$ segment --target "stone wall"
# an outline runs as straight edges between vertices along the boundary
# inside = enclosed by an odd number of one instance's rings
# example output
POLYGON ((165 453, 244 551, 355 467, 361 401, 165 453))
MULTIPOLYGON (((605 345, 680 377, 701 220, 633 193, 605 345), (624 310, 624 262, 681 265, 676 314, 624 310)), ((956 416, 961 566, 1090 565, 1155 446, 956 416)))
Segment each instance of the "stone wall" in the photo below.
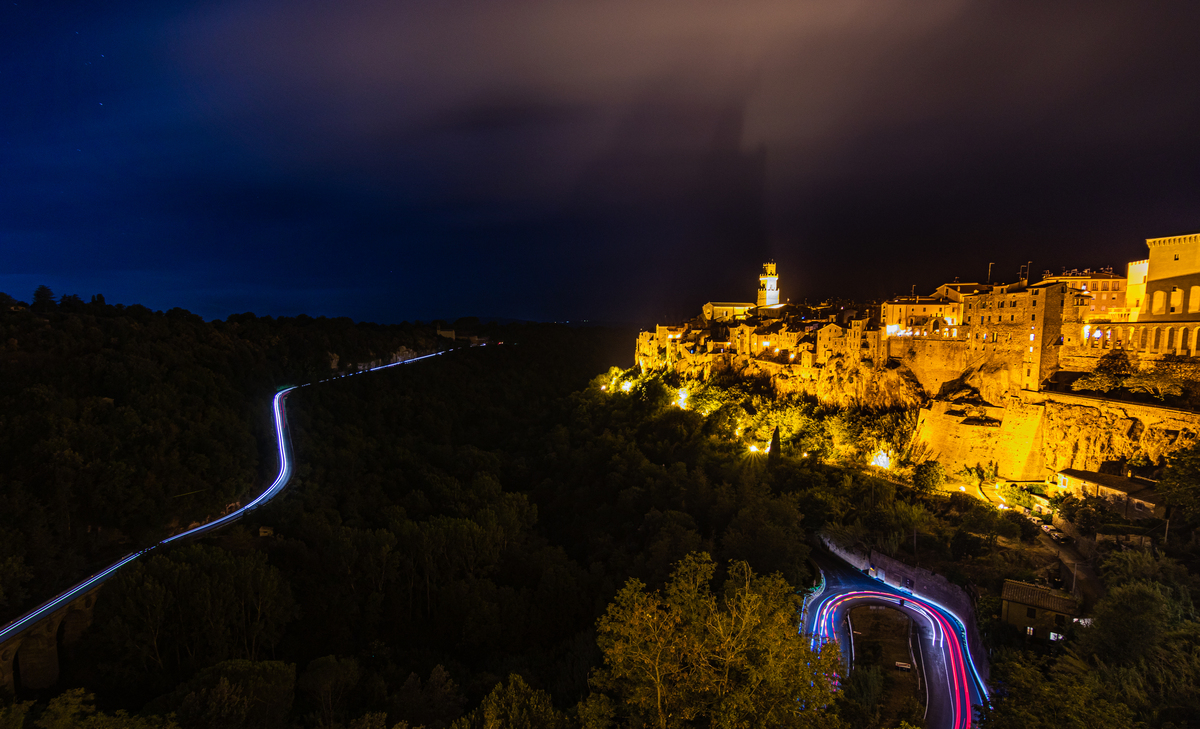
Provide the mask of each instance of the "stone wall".
POLYGON ((1041 442, 1042 458, 1048 473, 1065 468, 1096 471, 1105 463, 1130 458, 1141 453, 1155 463, 1172 451, 1192 445, 1200 434, 1200 414, 1173 408, 1136 403, 1129 403, 1067 393, 1029 393, 1025 399, 1044 401, 1045 415, 1041 442))
POLYGON ((1013 398, 1006 407, 982 406, 964 406, 942 401, 933 402, 919 412, 916 438, 927 445, 931 459, 939 461, 947 470, 954 472, 966 467, 996 463, 1000 477, 1011 480, 1041 480, 1045 475, 1042 442, 1044 408, 1039 404, 1032 404, 1013 398))
POLYGON ((1200 436, 1200 414, 1173 408, 1116 401, 1074 394, 1021 392, 1019 396, 1008 398, 1003 408, 987 406, 965 406, 935 400, 920 411, 915 438, 928 445, 930 456, 952 473, 964 467, 996 462, 1000 478, 1016 481, 1052 480, 1057 471, 1066 468, 1097 471, 1106 463, 1123 461, 1141 453, 1155 464, 1172 451, 1192 445, 1200 436), (978 424, 990 420, 992 425, 978 424))

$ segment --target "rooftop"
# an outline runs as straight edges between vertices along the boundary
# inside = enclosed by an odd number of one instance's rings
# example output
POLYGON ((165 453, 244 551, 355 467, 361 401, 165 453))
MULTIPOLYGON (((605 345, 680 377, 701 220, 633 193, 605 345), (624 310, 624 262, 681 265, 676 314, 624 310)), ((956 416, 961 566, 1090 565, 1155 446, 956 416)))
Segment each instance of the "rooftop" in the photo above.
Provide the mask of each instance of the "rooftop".
POLYGON ((1161 498, 1154 488, 1155 482, 1142 479, 1128 478, 1118 475, 1072 469, 1062 469, 1057 473, 1122 492, 1133 498, 1152 504, 1157 505, 1161 503, 1161 498))
POLYGON ((1002 593, 1002 600, 1070 615, 1078 615, 1078 605, 1074 598, 1069 593, 1051 588, 1013 580, 1005 580, 1002 593))

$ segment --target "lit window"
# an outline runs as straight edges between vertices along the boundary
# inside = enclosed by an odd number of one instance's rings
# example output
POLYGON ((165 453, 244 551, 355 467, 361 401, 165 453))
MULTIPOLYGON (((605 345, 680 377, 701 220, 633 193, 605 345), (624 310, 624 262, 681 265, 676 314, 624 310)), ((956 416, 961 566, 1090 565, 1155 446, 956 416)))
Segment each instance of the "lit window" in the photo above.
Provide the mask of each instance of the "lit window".
POLYGON ((1034 627, 1030 626, 1026 628, 1026 632, 1027 636, 1034 636, 1034 627))

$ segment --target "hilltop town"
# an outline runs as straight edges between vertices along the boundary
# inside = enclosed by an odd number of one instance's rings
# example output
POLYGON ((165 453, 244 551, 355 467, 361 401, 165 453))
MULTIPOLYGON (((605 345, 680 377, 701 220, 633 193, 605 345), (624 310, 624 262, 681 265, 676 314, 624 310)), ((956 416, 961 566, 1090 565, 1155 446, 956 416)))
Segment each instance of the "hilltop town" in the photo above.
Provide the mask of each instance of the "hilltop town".
POLYGON ((1137 492, 1147 513, 1163 510, 1144 481, 1130 479, 1135 466, 1160 464, 1166 454, 1194 443, 1200 430, 1200 370, 1195 350, 1200 346, 1200 234, 1147 239, 1148 257, 1129 263, 1124 277, 1108 269, 1069 270, 1033 281, 1027 265, 1014 283, 947 282, 925 295, 901 296, 861 309, 801 306, 780 300, 779 275, 775 262, 763 264, 755 303, 708 302, 694 319, 641 332, 636 343, 636 363, 645 370, 671 370, 685 378, 706 380, 718 374, 767 379, 777 395, 803 395, 832 406, 876 408, 921 407, 916 438, 950 470, 991 463, 1004 480, 1062 483, 1073 477, 1091 483, 1116 478, 1123 498, 1137 492))

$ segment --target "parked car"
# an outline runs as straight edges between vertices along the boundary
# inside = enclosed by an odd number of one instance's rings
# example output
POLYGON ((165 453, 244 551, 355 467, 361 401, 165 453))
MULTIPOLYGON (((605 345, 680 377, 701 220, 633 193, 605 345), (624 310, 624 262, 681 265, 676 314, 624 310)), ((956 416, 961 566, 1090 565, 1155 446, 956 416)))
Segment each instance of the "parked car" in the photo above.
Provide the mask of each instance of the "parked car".
POLYGON ((1065 545, 1071 543, 1072 541, 1071 537, 1059 531, 1051 532, 1049 536, 1057 543, 1065 545))
POLYGON ((1041 528, 1044 532, 1048 533, 1056 529, 1052 524, 1042 523, 1041 528))

